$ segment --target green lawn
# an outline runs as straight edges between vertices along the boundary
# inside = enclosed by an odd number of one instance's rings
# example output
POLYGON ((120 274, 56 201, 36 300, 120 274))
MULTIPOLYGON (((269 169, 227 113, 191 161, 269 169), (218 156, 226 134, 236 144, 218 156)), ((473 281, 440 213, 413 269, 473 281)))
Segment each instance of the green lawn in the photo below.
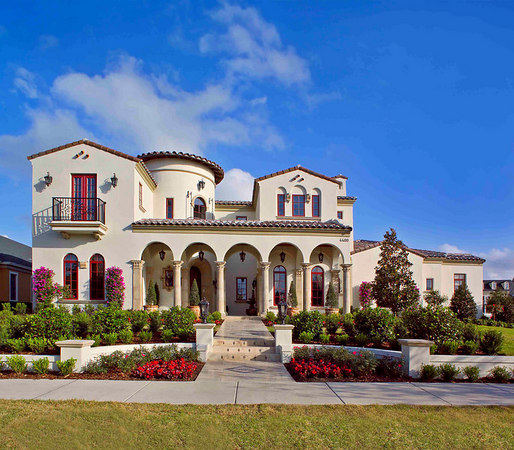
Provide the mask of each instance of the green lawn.
POLYGON ((485 326, 480 325, 478 329, 483 332, 491 330, 496 330, 502 332, 504 336, 504 343, 502 347, 502 351, 505 355, 514 356, 514 328, 495 327, 485 326))
POLYGON ((276 405, 178 406, 166 405, 103 403, 79 401, 0 401, 1 448, 181 448, 228 449, 251 448, 417 448, 514 448, 514 408, 504 407, 354 406, 294 406, 276 405))

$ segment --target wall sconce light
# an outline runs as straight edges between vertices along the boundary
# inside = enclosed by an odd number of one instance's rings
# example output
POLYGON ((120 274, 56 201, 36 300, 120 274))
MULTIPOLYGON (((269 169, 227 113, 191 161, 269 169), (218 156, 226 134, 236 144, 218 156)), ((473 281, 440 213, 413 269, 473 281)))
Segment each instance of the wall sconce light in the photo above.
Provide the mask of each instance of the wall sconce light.
POLYGON ((322 252, 320 252, 318 256, 319 262, 322 263, 324 258, 324 256, 322 252))
POLYGON ((289 194, 288 192, 286 195, 286 202, 290 202, 291 196, 290 192, 289 194))
POLYGON ((205 182, 202 178, 198 183, 198 189, 201 190, 205 188, 205 182))
POLYGON ((242 250, 239 255, 240 255, 241 262, 244 262, 246 257, 246 252, 245 254, 244 250, 242 250))
POLYGON ((165 258, 165 252, 162 248, 160 252, 159 251, 159 256, 162 262, 165 258))
POLYGON ((284 251, 282 251, 279 256, 280 256, 280 259, 282 263, 285 261, 286 257, 286 255, 284 251))
POLYGON ((204 254, 203 250, 200 250, 199 255, 200 262, 201 261, 205 260, 204 259, 205 252, 204 254))
POLYGON ((306 202, 309 203, 311 199, 311 195, 309 194, 307 194, 306 197, 306 202))
POLYGON ((47 174, 44 178, 44 181, 46 185, 47 186, 51 185, 51 184, 53 180, 53 178, 49 173, 48 171, 47 174))
POLYGON ((111 183, 113 188, 115 188, 116 187, 118 183, 118 179, 115 173, 114 173, 112 177, 111 178, 111 183))

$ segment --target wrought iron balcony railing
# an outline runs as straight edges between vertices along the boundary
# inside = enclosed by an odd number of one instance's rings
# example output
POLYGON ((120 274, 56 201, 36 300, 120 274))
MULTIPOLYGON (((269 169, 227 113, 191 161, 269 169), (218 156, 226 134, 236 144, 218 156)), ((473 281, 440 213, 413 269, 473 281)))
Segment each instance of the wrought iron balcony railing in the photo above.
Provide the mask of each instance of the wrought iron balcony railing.
POLYGON ((98 198, 53 197, 52 208, 52 215, 53 221, 97 221, 105 224, 105 202, 98 198))

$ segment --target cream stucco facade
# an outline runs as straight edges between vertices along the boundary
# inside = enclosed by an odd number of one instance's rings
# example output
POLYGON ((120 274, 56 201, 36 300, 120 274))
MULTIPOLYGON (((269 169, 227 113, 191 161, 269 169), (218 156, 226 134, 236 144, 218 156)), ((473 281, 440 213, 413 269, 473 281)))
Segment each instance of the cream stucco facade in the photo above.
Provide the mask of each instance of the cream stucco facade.
MULTIPOLYGON (((145 292, 150 282, 158 284, 160 307, 187 306, 191 282, 196 279, 203 297, 208 298, 212 309, 223 313, 243 315, 249 306, 247 302, 253 297, 259 314, 276 307, 276 303, 295 280, 300 309, 322 309, 329 283, 333 282, 338 293, 339 306, 347 311, 358 303, 358 284, 362 281, 372 281, 377 250, 355 251, 353 234, 353 208, 356 198, 347 196, 347 178, 343 176, 329 177, 298 166, 256 179, 252 200, 233 202, 216 199, 216 186, 223 178, 223 169, 216 164, 198 156, 172 152, 153 152, 134 157, 86 140, 82 140, 30 156, 33 170, 33 267, 46 266, 54 271, 58 282, 72 284, 72 298, 62 301, 71 304, 102 303, 104 299, 99 268, 118 266, 123 270, 126 287, 125 308, 141 309, 145 302, 145 292)), ((431 261, 413 253, 415 280, 421 286, 427 274, 433 274, 437 286, 446 294, 454 270, 469 274, 468 282, 474 294, 475 285, 482 286, 482 263, 431 261)))

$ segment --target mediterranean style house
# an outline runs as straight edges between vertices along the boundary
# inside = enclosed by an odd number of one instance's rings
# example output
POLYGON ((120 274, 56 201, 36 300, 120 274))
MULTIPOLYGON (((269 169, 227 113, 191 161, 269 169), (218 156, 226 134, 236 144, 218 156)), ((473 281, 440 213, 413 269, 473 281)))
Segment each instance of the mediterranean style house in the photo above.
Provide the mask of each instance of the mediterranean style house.
MULTIPOLYGON (((329 282, 334 283, 340 306, 346 311, 359 304, 358 288, 361 281, 371 281, 378 256, 380 242, 353 241, 353 208, 356 198, 347 195, 347 176, 328 176, 297 166, 255 179, 252 199, 247 201, 226 201, 216 199, 216 187, 224 178, 224 171, 219 165, 200 156, 177 152, 154 152, 131 156, 84 139, 29 156, 33 171, 33 267, 49 267, 55 272, 57 281, 70 287, 71 297, 62 301, 66 304, 104 303, 104 275, 106 267, 117 266, 123 270, 126 284, 126 308, 141 309, 145 303, 145 293, 150 283, 157 283, 160 308, 187 306, 191 284, 196 280, 202 296, 210 302, 211 310, 232 315, 245 315, 252 299, 259 314, 275 309, 278 301, 286 296, 291 283, 295 282, 300 310, 323 309, 329 282)), ((459 283, 467 283, 476 299, 482 299, 482 259, 469 255, 458 255, 410 249, 416 283, 424 289, 438 289, 449 295, 459 283)))

